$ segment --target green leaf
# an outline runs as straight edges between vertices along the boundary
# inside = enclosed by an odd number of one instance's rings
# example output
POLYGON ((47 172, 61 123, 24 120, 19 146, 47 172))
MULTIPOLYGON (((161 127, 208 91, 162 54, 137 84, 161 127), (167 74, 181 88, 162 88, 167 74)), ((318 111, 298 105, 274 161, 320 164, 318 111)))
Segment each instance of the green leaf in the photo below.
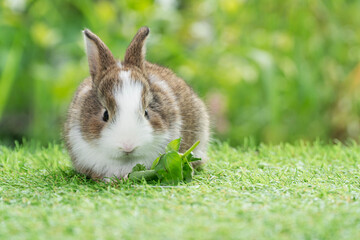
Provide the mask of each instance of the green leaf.
POLYGON ((202 159, 200 158, 198 158, 194 157, 194 154, 192 152, 188 154, 187 157, 184 158, 186 158, 188 162, 192 162, 197 161, 202 159))
POLYGON ((144 171, 136 171, 129 174, 129 180, 136 181, 140 181, 144 179, 147 181, 156 180, 157 178, 157 176, 156 171, 152 170, 146 170, 144 171))
POLYGON ((174 151, 178 152, 180 148, 180 146, 181 138, 177 138, 179 139, 176 139, 170 142, 167 146, 165 150, 166 152, 173 151, 174 151))
POLYGON ((166 155, 165 154, 161 155, 158 159, 157 157, 158 160, 158 162, 154 167, 154 169, 159 175, 160 180, 162 177, 162 171, 165 171, 166 172, 165 162, 166 160, 164 156, 166 155))
POLYGON ((183 180, 182 165, 182 161, 183 161, 179 153, 175 151, 172 150, 161 156, 159 161, 155 168, 157 175, 161 181, 161 182, 171 184, 177 184, 181 181, 183 180))
POLYGON ((195 142, 192 146, 192 147, 189 148, 183 155, 183 157, 187 157, 187 155, 189 155, 197 146, 200 142, 201 141, 199 141, 195 142))
POLYGON ((151 170, 155 169, 155 167, 158 163, 160 159, 161 156, 160 155, 157 159, 156 158, 152 164, 151 169, 151 170))
POLYGON ((141 164, 137 164, 132 168, 132 172, 141 171, 147 170, 146 169, 145 165, 141 164))
POLYGON ((167 145, 165 153, 156 158, 153 163, 150 170, 146 170, 146 167, 142 164, 137 164, 129 175, 129 179, 138 181, 143 179, 148 180, 153 180, 158 179, 161 183, 166 184, 173 184, 175 185, 182 181, 187 182, 191 182, 193 175, 193 169, 190 163, 194 161, 201 160, 200 158, 196 158, 192 152, 200 142, 198 141, 188 150, 183 154, 181 154, 178 152, 180 148, 181 138, 172 141, 167 145))
POLYGON ((174 151, 170 151, 170 152, 166 154, 167 159, 166 163, 166 167, 168 171, 169 175, 169 181, 174 183, 175 184, 179 183, 178 182, 183 180, 182 165, 182 159, 178 152, 174 151))
POLYGON ((183 163, 183 179, 185 182, 189 182, 193 180, 192 179, 193 169, 189 163, 190 162, 187 162, 183 163))

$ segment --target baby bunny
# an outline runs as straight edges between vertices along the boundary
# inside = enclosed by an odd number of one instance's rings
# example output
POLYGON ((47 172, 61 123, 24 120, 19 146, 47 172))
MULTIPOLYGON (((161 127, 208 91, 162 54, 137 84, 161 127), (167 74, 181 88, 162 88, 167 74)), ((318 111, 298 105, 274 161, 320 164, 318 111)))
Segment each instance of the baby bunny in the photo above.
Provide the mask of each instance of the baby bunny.
POLYGON ((144 164, 148 169, 170 141, 182 137, 180 152, 184 152, 198 140, 200 140, 199 146, 194 150, 194 154, 204 160, 192 163, 194 167, 203 163, 206 158, 207 147, 209 138, 209 117, 205 105, 188 85, 170 70, 164 67, 145 61, 145 42, 149 32, 149 28, 141 27, 126 50, 124 61, 117 61, 102 40, 88 29, 83 31, 87 54, 90 74, 79 86, 70 105, 64 129, 64 134, 66 146, 76 170, 94 179, 107 179, 113 177, 122 178, 128 174, 137 163, 144 164))

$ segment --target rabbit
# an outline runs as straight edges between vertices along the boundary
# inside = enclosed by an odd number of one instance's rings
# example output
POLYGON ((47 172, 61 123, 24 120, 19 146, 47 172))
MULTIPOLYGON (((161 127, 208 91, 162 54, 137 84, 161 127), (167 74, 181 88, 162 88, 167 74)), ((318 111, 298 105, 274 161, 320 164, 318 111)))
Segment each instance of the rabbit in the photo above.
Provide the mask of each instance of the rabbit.
POLYGON ((121 179, 127 176, 135 165, 139 163, 144 165, 148 169, 170 141, 182 137, 180 152, 184 152, 200 139, 200 143, 194 151, 194 155, 203 159, 192 163, 195 168, 206 162, 206 154, 210 134, 208 113, 204 103, 184 80, 178 77, 170 69, 145 61, 145 43, 150 31, 148 27, 141 27, 136 34, 127 49, 123 61, 116 60, 108 48, 99 37, 86 28, 83 32, 90 74, 79 86, 68 109, 67 117, 64 127, 64 140, 75 170, 95 180, 116 178, 121 179))

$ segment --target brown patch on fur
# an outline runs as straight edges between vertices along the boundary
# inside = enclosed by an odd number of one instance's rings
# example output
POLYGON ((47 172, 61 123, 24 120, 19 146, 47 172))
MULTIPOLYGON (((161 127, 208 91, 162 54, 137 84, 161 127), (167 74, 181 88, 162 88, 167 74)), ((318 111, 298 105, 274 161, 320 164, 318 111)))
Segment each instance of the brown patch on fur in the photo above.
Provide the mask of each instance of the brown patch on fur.
POLYGON ((103 74, 102 79, 97 87, 96 92, 98 98, 102 106, 108 110, 109 114, 109 119, 110 119, 115 115, 116 109, 116 102, 113 95, 115 88, 120 87, 121 87, 122 83, 119 78, 119 74, 120 70, 119 68, 115 68, 110 70, 103 74))
MULTIPOLYGON (((209 119, 208 114, 206 108, 204 104, 189 86, 185 81, 178 77, 170 70, 166 68, 152 63, 146 62, 145 66, 148 73, 157 76, 161 79, 166 81, 176 97, 177 105, 179 106, 182 123, 181 133, 182 139, 180 150, 182 152, 186 151, 190 147, 198 140, 200 140, 204 134, 208 134, 209 130, 209 119)), ((202 144, 207 144, 207 142, 202 144)))
POLYGON ((124 59, 124 63, 132 65, 144 70, 145 49, 144 45, 146 39, 149 34, 150 31, 148 27, 143 27, 138 30, 138 31, 131 42, 126 51, 126 53, 124 59))
POLYGON ((149 111, 149 120, 155 131, 160 132, 169 129, 171 129, 174 125, 179 119, 179 114, 180 114, 177 110, 176 105, 177 103, 173 101, 169 95, 165 90, 160 87, 156 85, 152 85, 151 88, 152 98, 149 104, 148 113, 149 111))
POLYGON ((88 141, 94 140, 99 138, 102 129, 106 123, 102 120, 103 110, 103 108, 101 104, 96 96, 95 91, 91 90, 87 96, 84 99, 80 114, 80 118, 81 132, 84 138, 88 141))

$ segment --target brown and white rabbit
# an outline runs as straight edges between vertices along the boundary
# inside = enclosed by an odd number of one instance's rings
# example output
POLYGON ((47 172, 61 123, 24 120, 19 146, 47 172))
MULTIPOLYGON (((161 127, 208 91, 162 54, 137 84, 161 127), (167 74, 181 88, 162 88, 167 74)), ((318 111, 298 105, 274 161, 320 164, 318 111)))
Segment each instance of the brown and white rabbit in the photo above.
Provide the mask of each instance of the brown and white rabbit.
POLYGON ((64 130, 65 142, 75 168, 78 172, 85 174, 94 179, 106 179, 114 177, 122 178, 128 174, 137 163, 144 164, 148 169, 170 141, 182 137, 180 152, 183 152, 199 139, 200 145, 194 150, 194 154, 204 160, 194 163, 195 167, 205 161, 209 136, 209 118, 205 105, 187 84, 168 69, 145 61, 145 41, 149 33, 149 28, 141 27, 127 49, 123 62, 117 61, 108 48, 96 35, 87 29, 83 31, 90 72, 90 76, 83 81, 77 90, 69 108, 64 130))

